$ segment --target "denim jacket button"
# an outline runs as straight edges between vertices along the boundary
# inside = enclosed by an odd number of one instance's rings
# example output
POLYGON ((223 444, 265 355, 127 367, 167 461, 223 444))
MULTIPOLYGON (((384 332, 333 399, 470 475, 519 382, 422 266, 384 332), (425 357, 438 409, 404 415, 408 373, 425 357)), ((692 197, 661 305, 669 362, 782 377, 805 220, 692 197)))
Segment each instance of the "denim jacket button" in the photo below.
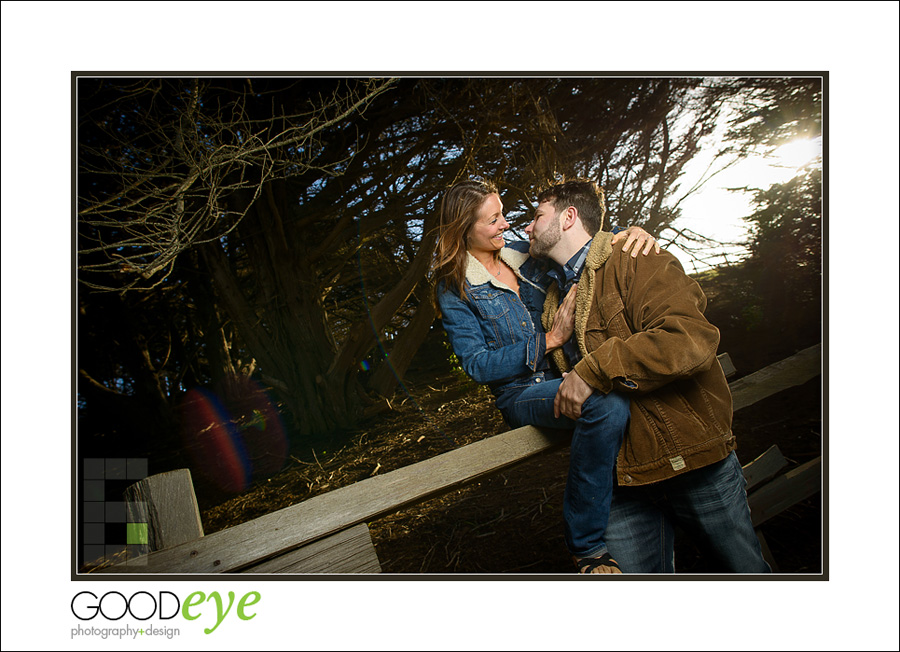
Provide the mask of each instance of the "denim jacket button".
POLYGON ((543 380, 540 378, 536 378, 535 381, 537 383, 539 383, 543 380))

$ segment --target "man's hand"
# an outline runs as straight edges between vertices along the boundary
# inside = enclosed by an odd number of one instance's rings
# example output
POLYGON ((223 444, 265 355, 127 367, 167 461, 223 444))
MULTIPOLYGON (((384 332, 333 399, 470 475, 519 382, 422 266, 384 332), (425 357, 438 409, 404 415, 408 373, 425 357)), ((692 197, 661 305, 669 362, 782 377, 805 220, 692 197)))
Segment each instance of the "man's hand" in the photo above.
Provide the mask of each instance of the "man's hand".
POLYGON ((562 414, 574 420, 580 418, 582 405, 593 392, 593 388, 589 385, 576 373, 574 371, 563 374, 563 380, 557 392, 554 402, 554 413, 557 418, 562 414))
POLYGON ((623 246, 623 252, 628 252, 631 248, 631 252, 632 257, 636 257, 643 246, 643 255, 648 255, 651 250, 655 248, 656 254, 660 253, 660 246, 654 237, 640 227, 635 226, 631 226, 626 229, 615 234, 612 239, 612 245, 620 241, 627 238, 626 242, 623 246))
POLYGON ((577 283, 570 290, 561 304, 554 318, 551 328, 546 335, 546 348, 548 352, 561 347, 572 338, 574 330, 574 322, 575 302, 577 283))

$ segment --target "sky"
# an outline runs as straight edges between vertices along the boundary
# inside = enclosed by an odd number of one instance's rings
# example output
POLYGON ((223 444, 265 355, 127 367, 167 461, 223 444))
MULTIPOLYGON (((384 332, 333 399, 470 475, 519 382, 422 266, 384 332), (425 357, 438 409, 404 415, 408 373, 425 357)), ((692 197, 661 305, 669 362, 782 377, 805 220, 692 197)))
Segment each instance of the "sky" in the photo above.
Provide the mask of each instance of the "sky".
POLYGON ((3 649, 122 649, 121 640, 71 636, 70 601, 79 590, 170 590, 183 598, 194 589, 262 593, 255 621, 228 622, 211 637, 189 626, 170 647, 204 649, 511 649, 897 649, 898 576, 897 497, 897 286, 898 2, 443 3, 190 3, 2 2, 2 258, 2 617, 3 649), (70 76, 71 71, 419 71, 646 72, 830 71, 828 224, 833 240, 826 266, 831 346, 826 342, 829 581, 620 582, 614 587, 579 581, 511 582, 459 581, 155 581, 83 583, 70 580, 70 545, 73 324, 72 314, 70 76))
MULTIPOLYGON (((745 187, 764 189, 776 183, 783 183, 794 177, 802 166, 813 163, 822 151, 822 140, 799 139, 779 148, 770 155, 758 154, 742 160, 710 178, 703 186, 680 203, 682 214, 673 225, 676 229, 689 229, 708 238, 726 243, 746 242, 748 236, 747 225, 743 218, 753 213, 752 193, 728 190, 745 187)), ((668 250, 676 256, 689 273, 705 270, 726 260, 734 261, 745 254, 746 248, 725 246, 713 248, 703 254, 710 257, 704 264, 676 246, 669 246, 668 250)), ((706 148, 685 166, 685 175, 681 183, 681 188, 689 188, 707 172, 714 148, 706 148)), ((658 235, 663 239, 672 235, 668 230, 658 235)), ((677 196, 669 200, 670 204, 682 198, 677 196)))

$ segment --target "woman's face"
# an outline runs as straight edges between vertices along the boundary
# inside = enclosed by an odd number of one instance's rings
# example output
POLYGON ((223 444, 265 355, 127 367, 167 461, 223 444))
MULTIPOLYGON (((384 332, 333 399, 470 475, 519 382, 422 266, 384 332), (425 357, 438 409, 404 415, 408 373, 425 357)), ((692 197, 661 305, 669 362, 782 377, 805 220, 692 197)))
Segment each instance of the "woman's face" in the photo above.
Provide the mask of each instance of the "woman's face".
POLYGON ((502 215, 502 204, 497 194, 490 194, 479 208, 477 220, 472 226, 467 237, 467 248, 470 253, 481 252, 493 252, 501 250, 505 244, 503 233, 510 227, 502 215))

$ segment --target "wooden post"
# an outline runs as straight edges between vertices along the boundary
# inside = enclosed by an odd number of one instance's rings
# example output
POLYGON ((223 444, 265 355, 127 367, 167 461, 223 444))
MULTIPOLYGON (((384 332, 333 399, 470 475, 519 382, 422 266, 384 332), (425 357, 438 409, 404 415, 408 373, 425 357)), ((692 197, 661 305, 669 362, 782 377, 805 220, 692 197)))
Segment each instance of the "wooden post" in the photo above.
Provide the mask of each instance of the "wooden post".
POLYGON ((821 490, 821 456, 816 458, 787 472, 749 494, 748 500, 754 527, 758 527, 769 519, 797 503, 808 498, 821 490))
POLYGON ((717 358, 723 370, 725 377, 729 378, 736 374, 736 369, 731 358, 730 359, 730 354, 726 353, 718 354, 717 358))
POLYGON ((127 523, 147 523, 147 543, 150 552, 171 547, 200 538, 204 534, 189 469, 179 469, 174 471, 150 476, 125 489, 126 511, 127 523))
POLYGON ((777 445, 772 445, 769 449, 752 461, 742 467, 743 474, 747 483, 745 488, 748 493, 773 478, 788 466, 788 462, 784 457, 777 445))

